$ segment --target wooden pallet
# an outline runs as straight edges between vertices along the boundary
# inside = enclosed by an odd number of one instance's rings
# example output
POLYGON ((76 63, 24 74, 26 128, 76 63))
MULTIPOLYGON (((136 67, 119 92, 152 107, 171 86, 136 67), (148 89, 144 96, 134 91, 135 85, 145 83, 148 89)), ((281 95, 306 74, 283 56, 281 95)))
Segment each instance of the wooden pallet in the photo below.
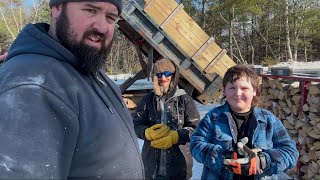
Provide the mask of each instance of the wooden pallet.
POLYGON ((188 57, 203 73, 208 74, 215 73, 222 77, 223 77, 227 69, 235 65, 234 61, 226 54, 226 50, 222 49, 214 42, 214 38, 208 36, 202 29, 184 10, 182 4, 178 4, 173 0, 145 0, 145 5, 144 10, 151 19, 173 40, 180 50, 184 51, 184 52, 188 57))

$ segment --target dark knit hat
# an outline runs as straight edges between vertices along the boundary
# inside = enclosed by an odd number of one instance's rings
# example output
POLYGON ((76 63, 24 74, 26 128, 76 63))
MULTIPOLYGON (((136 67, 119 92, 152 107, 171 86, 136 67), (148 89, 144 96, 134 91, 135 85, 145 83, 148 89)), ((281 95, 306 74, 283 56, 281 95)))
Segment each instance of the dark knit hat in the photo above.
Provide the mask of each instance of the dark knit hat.
POLYGON ((169 72, 173 73, 175 72, 175 68, 174 64, 169 60, 164 58, 163 59, 156 61, 156 63, 154 65, 154 74, 162 73, 166 71, 170 71, 169 72))
POLYGON ((54 5, 56 5, 67 2, 86 2, 84 1, 88 2, 92 1, 97 2, 108 2, 113 4, 117 7, 119 14, 121 13, 122 9, 122 0, 50 0, 49 5, 51 9, 54 5))

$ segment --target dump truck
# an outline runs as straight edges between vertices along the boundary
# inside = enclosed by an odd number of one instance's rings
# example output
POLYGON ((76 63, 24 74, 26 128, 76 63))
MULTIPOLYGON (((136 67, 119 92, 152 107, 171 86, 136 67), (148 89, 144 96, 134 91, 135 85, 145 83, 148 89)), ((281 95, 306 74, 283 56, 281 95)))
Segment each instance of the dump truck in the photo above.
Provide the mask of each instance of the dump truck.
POLYGON ((171 59, 178 67, 180 72, 179 87, 185 89, 187 93, 199 102, 205 105, 214 102, 221 95, 222 78, 229 67, 234 66, 235 62, 226 54, 226 50, 219 47, 215 42, 214 38, 207 35, 204 31, 183 9, 183 4, 179 4, 174 0, 130 0, 124 8, 119 21, 118 22, 119 30, 133 43, 136 48, 142 70, 132 77, 126 80, 120 87, 125 102, 128 108, 133 110, 143 95, 151 91, 150 89, 132 90, 127 89, 138 80, 148 78, 152 76, 152 69, 155 62, 162 57, 171 59), (147 57, 144 61, 143 54, 147 57))

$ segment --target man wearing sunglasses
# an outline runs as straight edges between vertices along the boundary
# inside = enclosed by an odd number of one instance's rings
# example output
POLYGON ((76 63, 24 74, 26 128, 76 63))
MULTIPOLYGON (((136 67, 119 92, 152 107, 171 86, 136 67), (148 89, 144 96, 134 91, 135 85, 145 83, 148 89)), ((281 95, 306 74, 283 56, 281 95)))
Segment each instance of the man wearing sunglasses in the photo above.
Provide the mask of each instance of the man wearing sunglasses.
POLYGON ((182 89, 178 88, 179 73, 178 69, 173 62, 167 59, 162 59, 157 61, 154 65, 153 74, 154 91, 144 96, 137 107, 137 111, 134 117, 134 126, 137 136, 144 141, 142 152, 142 158, 144 163, 146 179, 189 179, 192 175, 192 166, 193 162, 189 150, 190 135, 193 133, 195 127, 198 123, 199 119, 199 113, 192 98, 182 89))

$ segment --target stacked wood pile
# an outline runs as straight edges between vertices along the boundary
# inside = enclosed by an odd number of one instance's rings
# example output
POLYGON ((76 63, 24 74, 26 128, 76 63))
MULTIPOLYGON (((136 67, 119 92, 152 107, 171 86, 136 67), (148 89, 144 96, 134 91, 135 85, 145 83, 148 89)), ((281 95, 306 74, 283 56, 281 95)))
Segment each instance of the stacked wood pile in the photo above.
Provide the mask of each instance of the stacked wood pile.
POLYGON ((299 138, 299 141, 302 146, 301 153, 300 151, 301 156, 301 160, 305 165, 301 167, 301 171, 305 173, 302 179, 320 179, 320 84, 310 84, 308 87, 307 103, 303 105, 303 110, 307 116, 308 123, 304 126, 303 130, 305 130, 300 133, 302 138, 299 138))
MULTIPOLYGON (((307 99, 307 103, 302 106, 301 100, 300 82, 287 81, 279 79, 264 79, 262 83, 261 94, 262 107, 267 109, 274 113, 284 124, 293 140, 301 145, 300 154, 300 161, 302 164, 300 171, 302 174, 302 179, 320 179, 320 84, 311 84, 307 87, 308 91, 307 99)), ((291 174, 293 176, 297 175, 296 171, 291 174)))

